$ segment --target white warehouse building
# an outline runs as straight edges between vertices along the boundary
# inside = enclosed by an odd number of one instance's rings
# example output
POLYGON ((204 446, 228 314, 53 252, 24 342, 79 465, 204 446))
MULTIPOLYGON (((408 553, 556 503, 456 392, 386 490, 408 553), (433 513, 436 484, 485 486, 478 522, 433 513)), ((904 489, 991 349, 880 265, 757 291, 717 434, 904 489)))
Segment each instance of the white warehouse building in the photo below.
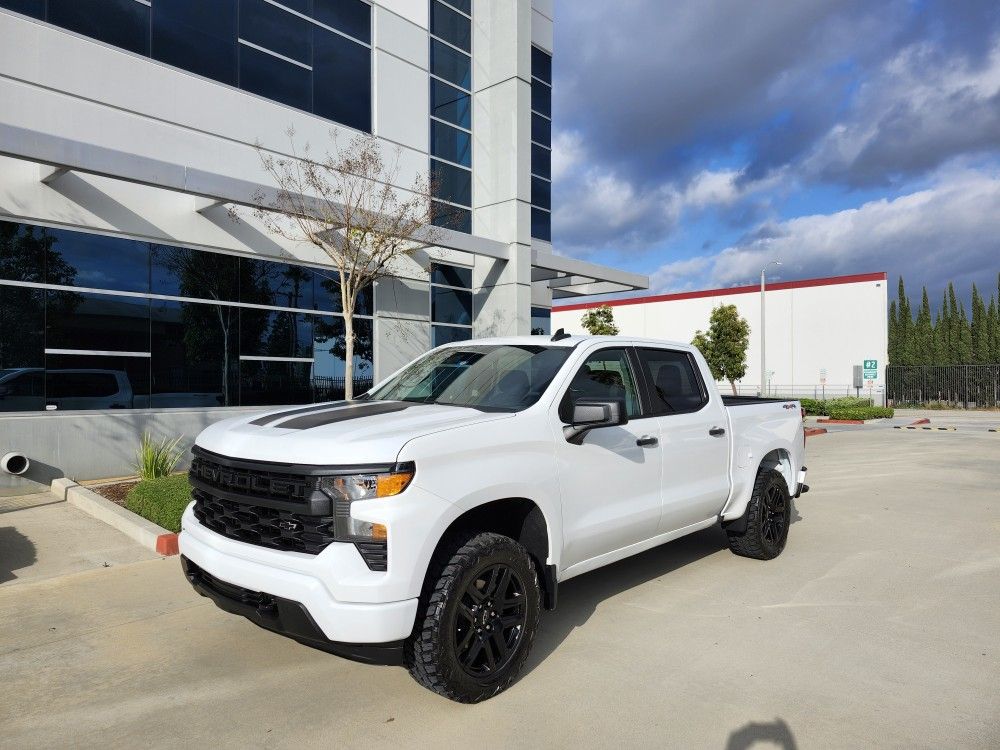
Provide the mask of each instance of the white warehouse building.
POLYGON ((0 476, 0 495, 35 489, 60 475, 84 479, 129 474, 140 434, 192 439, 204 426, 241 410, 338 398, 344 391, 343 329, 337 276, 322 250, 269 235, 250 210, 255 192, 275 191, 255 146, 279 158, 292 154, 287 131, 320 154, 363 133, 374 135, 389 160, 399 160, 397 189, 407 189, 421 173, 436 177, 435 206, 449 221, 395 278, 382 281, 362 300, 355 324, 355 393, 441 342, 548 329, 552 298, 647 289, 647 277, 557 255, 550 238, 552 0, 0 0, 0 454, 18 450, 33 461, 25 477, 0 476))
MULTIPOLYGON (((766 358, 769 395, 811 397, 855 395, 854 366, 871 366, 867 372, 862 368, 863 383, 860 394, 882 401, 884 392, 884 377, 887 360, 887 276, 885 272, 769 283, 765 285, 766 358)), ((758 285, 571 304, 556 305, 552 312, 552 329, 564 328, 569 333, 584 333, 580 318, 589 310, 603 304, 611 305, 620 334, 690 342, 698 329, 707 330, 712 309, 722 304, 734 304, 751 329, 746 376, 737 383, 741 395, 757 394, 761 389, 761 293, 758 285)), ((728 391, 728 383, 719 386, 728 391)))

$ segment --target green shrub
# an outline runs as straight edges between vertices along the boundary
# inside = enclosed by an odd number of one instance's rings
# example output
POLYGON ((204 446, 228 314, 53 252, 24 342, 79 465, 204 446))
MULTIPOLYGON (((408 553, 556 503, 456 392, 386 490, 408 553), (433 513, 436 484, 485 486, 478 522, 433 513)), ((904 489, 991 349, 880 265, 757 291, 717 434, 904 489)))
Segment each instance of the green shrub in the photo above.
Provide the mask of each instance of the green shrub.
POLYGON ((894 410, 890 408, 867 405, 858 405, 854 406, 836 407, 829 408, 829 418, 833 419, 844 420, 848 419, 855 420, 863 420, 889 418, 893 416, 894 410))
POLYGON ((178 447, 182 437, 177 438, 171 441, 165 438, 158 442, 154 442, 148 432, 144 433, 136 453, 135 471, 141 479, 150 479, 167 476, 173 472, 182 455, 182 451, 178 447))
POLYGON ((190 489, 187 474, 175 474, 167 476, 143 480, 129 491, 125 501, 125 508, 170 531, 176 532, 180 531, 180 518, 190 501, 190 489))
POLYGON ((805 398, 799 399, 801 405, 805 410, 807 415, 822 416, 826 416, 826 402, 820 400, 805 398))

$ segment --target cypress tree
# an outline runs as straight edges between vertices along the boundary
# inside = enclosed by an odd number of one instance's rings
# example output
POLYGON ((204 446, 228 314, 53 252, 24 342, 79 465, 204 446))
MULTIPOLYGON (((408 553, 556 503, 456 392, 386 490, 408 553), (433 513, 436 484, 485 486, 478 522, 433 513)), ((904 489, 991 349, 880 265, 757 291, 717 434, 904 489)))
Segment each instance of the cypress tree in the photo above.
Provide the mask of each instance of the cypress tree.
POLYGON ((914 364, 923 365, 933 364, 935 360, 935 344, 932 317, 927 290, 925 286, 922 291, 921 305, 917 315, 914 331, 914 364))
POLYGON ((970 359, 972 363, 981 364, 989 361, 989 335, 987 313, 985 304, 974 283, 972 289, 972 304, 971 337, 970 342, 971 346, 970 359))
POLYGON ((905 292, 903 279, 900 275, 898 286, 897 329, 897 348, 898 364, 910 365, 914 363, 912 339, 913 321, 910 304, 905 292))
POLYGON ((896 301, 892 300, 889 304, 888 319, 888 356, 889 364, 899 364, 898 341, 898 327, 896 307, 896 301))
POLYGON ((950 338, 950 326, 947 299, 947 291, 942 293, 942 300, 935 323, 934 337, 935 339, 935 364, 940 365, 949 364, 950 338))
POLYGON ((987 312, 987 340, 988 344, 987 353, 987 362, 991 364, 1000 364, 1000 309, 998 309, 996 297, 991 296, 990 303, 987 312))

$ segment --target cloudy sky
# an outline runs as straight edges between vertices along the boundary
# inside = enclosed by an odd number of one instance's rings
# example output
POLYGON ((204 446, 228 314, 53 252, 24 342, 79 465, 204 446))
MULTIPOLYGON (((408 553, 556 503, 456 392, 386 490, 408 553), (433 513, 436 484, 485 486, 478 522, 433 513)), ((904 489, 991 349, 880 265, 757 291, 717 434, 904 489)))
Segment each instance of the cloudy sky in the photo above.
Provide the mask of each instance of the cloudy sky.
POLYGON ((1000 263, 1000 1, 981 0, 558 0, 554 64, 553 243, 559 252, 649 274, 654 291, 676 291, 754 282, 764 261, 779 259, 785 264, 773 274, 787 279, 887 270, 893 286, 900 273, 917 294, 924 283, 937 299, 948 280, 956 281, 965 297, 972 282, 995 291, 1000 263))

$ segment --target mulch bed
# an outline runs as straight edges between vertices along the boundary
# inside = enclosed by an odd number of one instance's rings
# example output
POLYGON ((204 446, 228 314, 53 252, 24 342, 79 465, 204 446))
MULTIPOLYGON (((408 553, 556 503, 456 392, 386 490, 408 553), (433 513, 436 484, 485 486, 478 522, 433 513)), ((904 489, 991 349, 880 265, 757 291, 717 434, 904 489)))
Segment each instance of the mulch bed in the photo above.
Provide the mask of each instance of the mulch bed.
POLYGON ((124 506, 127 493, 139 482, 136 479, 112 484, 89 486, 88 488, 120 506, 124 506))

